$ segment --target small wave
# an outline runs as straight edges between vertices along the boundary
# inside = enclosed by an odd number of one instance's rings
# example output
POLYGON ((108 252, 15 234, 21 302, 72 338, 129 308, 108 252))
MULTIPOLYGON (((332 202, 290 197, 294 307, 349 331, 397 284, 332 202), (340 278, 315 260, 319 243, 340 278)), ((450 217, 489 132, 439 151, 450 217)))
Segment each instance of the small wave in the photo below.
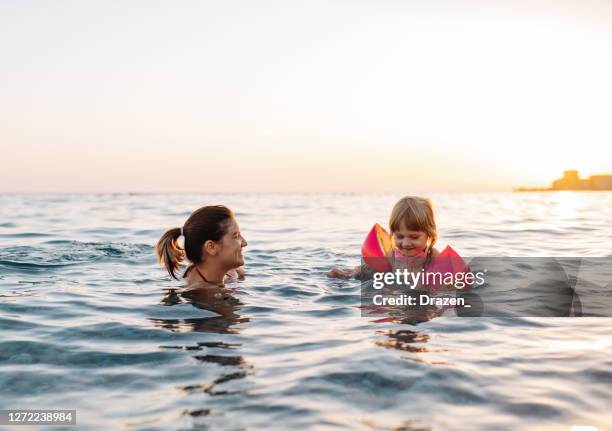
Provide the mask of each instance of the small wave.
POLYGON ((352 314, 353 312, 352 308, 342 307, 330 307, 326 309, 320 309, 304 311, 300 313, 309 316, 322 318, 327 317, 338 317, 352 314))
POLYGON ((40 327, 37 324, 17 319, 12 319, 4 317, 0 317, 0 325, 3 329, 3 331, 8 331, 12 330, 19 331, 26 331, 35 328, 40 327))
POLYGON ((344 305, 357 303, 361 297, 357 294, 346 294, 340 293, 342 294, 327 294, 321 296, 315 300, 316 303, 329 304, 339 304, 344 305))
POLYGON ((285 297, 289 297, 318 296, 318 291, 317 293, 308 291, 303 288, 299 288, 291 286, 280 286, 274 290, 280 295, 285 297))
POLYGON ((99 341, 108 340, 118 343, 123 341, 133 343, 142 342, 146 343, 152 341, 166 341, 174 339, 169 333, 149 328, 145 328, 134 325, 115 322, 106 322, 87 325, 73 326, 67 327, 55 332, 54 338, 58 338, 66 341, 93 340, 99 341))
POLYGON ((2 238, 27 238, 44 237, 48 237, 53 236, 53 234, 38 232, 23 232, 21 233, 0 234, 1 239, 2 238))
POLYGON ((44 364, 68 367, 90 368, 113 367, 168 361, 172 356, 172 352, 159 350, 137 353, 115 353, 104 351, 81 350, 79 347, 56 343, 49 343, 34 341, 8 341, 0 343, 0 363, 4 365, 13 364, 44 364))
POLYGON ((40 269, 44 270, 54 268, 58 268, 77 264, 76 262, 74 263, 59 264, 47 263, 20 262, 0 259, 0 266, 7 267, 5 268, 24 269, 26 270, 31 269, 36 270, 40 269))
POLYGON ((500 404, 500 408, 509 414, 522 417, 537 418, 559 418, 563 416, 564 410, 548 403, 538 402, 513 402, 515 403, 504 404, 500 404))
POLYGON ((106 242, 88 242, 53 240, 34 246, 13 246, 0 249, 0 265, 10 269, 31 270, 45 270, 107 259, 136 260, 152 257, 153 247, 146 244, 114 243, 106 242))
MULTIPOLYGON (((378 372, 372 371, 354 371, 352 372, 335 372, 325 373, 315 377, 309 377, 300 381, 300 387, 306 386, 309 391, 313 391, 317 386, 322 393, 329 394, 329 391, 334 391, 333 386, 337 392, 348 392, 353 394, 355 389, 361 393, 372 393, 383 388, 388 395, 391 392, 402 392, 409 388, 414 384, 414 380, 407 377, 401 378, 394 377, 390 378, 378 372)), ((298 389, 298 392, 303 393, 303 390, 298 389)))

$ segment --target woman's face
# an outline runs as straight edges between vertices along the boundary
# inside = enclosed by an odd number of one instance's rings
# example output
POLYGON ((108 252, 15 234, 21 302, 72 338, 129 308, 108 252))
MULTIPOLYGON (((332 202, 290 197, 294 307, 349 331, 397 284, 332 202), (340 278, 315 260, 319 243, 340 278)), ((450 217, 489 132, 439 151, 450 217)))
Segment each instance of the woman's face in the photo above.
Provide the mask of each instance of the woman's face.
POLYGON ((423 231, 416 231, 407 229, 404 225, 397 231, 393 232, 393 239, 396 247, 404 257, 412 257, 422 252, 426 249, 428 237, 427 233, 423 231))
POLYGON ((245 264, 242 252, 242 248, 248 246, 246 241, 242 236, 238 224, 234 218, 230 218, 227 223, 227 229, 225 234, 219 242, 220 247, 218 256, 223 265, 229 269, 237 268, 245 264))

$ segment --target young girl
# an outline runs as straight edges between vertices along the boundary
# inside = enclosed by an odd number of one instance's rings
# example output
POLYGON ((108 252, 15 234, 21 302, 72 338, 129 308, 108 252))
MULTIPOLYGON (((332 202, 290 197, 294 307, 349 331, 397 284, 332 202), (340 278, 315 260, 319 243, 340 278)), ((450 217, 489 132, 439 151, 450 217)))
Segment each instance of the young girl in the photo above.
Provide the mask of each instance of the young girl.
POLYGON ((222 287, 227 279, 242 277, 244 273, 242 266, 245 262, 241 250, 248 245, 241 233, 237 222, 231 210, 224 206, 219 205, 203 207, 193 212, 182 227, 171 229, 165 232, 159 240, 156 247, 157 256, 159 261, 173 278, 178 279, 177 274, 180 265, 186 257, 191 263, 185 271, 182 277, 186 279, 188 288, 197 285, 222 287), (180 247, 178 243, 180 236, 184 236, 184 247, 180 247))
MULTIPOLYGON (((393 250, 389 259, 393 269, 400 267, 419 271, 421 267, 425 267, 440 253, 433 247, 437 239, 437 231, 432 204, 427 198, 408 196, 399 200, 394 206, 390 216, 389 225, 393 243, 393 250), (418 264, 419 268, 415 268, 418 264)), ((356 277, 360 274, 361 266, 349 269, 333 268, 327 275, 333 278, 347 278, 356 277)))

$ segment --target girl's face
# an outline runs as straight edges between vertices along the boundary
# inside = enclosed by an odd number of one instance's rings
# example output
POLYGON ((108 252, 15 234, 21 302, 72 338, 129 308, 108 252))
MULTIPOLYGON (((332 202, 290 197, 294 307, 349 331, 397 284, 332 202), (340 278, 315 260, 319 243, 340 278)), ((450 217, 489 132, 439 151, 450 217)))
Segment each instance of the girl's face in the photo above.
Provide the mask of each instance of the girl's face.
POLYGON ((235 219, 231 218, 228 222, 227 231, 218 243, 220 245, 219 254, 220 261, 228 268, 237 268, 245 264, 242 252, 242 249, 247 246, 247 242, 242 236, 238 225, 235 219))
POLYGON ((426 232, 422 231, 416 231, 407 229, 404 225, 397 231, 393 232, 393 239, 396 247, 404 257, 412 257, 424 251, 427 246, 428 236, 426 232))

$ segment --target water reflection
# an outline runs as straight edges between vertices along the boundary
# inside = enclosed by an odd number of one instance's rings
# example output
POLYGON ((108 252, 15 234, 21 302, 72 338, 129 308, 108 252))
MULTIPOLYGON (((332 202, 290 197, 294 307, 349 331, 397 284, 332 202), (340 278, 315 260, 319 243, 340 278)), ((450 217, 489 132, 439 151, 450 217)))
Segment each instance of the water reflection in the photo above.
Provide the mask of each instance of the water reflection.
POLYGON ((410 419, 402 421, 398 426, 391 427, 387 427, 381 424, 378 424, 371 420, 364 419, 360 422, 368 429, 376 430, 397 431, 432 431, 432 428, 426 425, 424 425, 421 419, 410 419))
MULTIPOLYGON (((419 305, 419 299, 421 295, 430 295, 431 292, 424 290, 414 290, 402 287, 388 286, 381 290, 373 290, 368 286, 362 286, 361 305, 362 316, 368 317, 383 316, 371 321, 374 323, 397 323, 413 325, 431 320, 442 315, 449 307, 445 306, 427 305, 419 305), (400 304, 370 305, 376 302, 373 297, 377 295, 400 298, 407 303, 400 304), (408 300, 414 301, 412 303, 417 305, 409 305, 408 300)), ((445 292, 436 292, 440 294, 445 292)))
POLYGON ((214 287, 205 285, 185 290, 177 289, 169 289, 160 302, 167 306, 189 303, 197 308, 213 312, 218 315, 199 318, 171 319, 150 319, 155 326, 177 332, 185 332, 192 331, 196 332, 225 333, 235 334, 240 332, 239 328, 233 327, 238 324, 248 322, 248 318, 241 316, 238 312, 243 304, 235 295, 235 289, 214 287))
MULTIPOLYGON (((222 288, 215 286, 206 285, 199 288, 185 290, 169 289, 160 302, 167 306, 189 303, 200 309, 215 312, 216 316, 197 318, 173 319, 150 319, 155 326, 178 332, 192 331, 225 334, 236 334, 240 332, 239 328, 232 326, 242 323, 248 322, 249 319, 238 314, 240 307, 243 303, 234 295, 235 289, 222 288)), ((230 350, 238 348, 241 344, 222 341, 203 341, 193 345, 181 346, 169 345, 159 346, 166 349, 177 349, 189 351, 201 351, 207 349, 223 349, 230 350)), ((199 361, 215 363, 222 365, 236 366, 246 363, 241 356, 223 356, 206 354, 193 356, 199 361)))
POLYGON ((238 366, 244 364, 245 362, 242 356, 210 355, 198 355, 193 357, 198 360, 203 362, 214 363, 224 366, 238 366))
MULTIPOLYGON (((195 288, 185 289, 169 289, 160 302, 168 307, 180 304, 190 304, 199 309, 215 312, 215 316, 196 318, 174 319, 150 319, 155 326, 178 332, 190 331, 223 334, 238 334, 241 329, 236 325, 250 321, 239 314, 240 309, 243 304, 236 296, 236 289, 206 285, 202 285, 195 288)), ((212 341, 208 340, 199 342, 194 345, 165 345, 160 347, 166 349, 178 349, 186 351, 203 352, 192 357, 204 365, 221 366, 224 371, 228 366, 231 371, 222 373, 211 381, 186 385, 178 388, 188 395, 205 393, 210 396, 216 396, 244 394, 244 390, 227 390, 219 389, 219 385, 229 382, 243 379, 252 373, 248 370, 252 368, 241 355, 227 355, 216 354, 218 349, 230 352, 235 351, 240 348, 241 344, 228 342, 224 340, 212 341)), ((208 408, 197 408, 183 411, 183 415, 189 415, 200 420, 214 413, 208 408)))
POLYGON ((448 366, 453 364, 443 361, 438 361, 425 360, 426 356, 415 356, 418 354, 437 352, 445 352, 448 350, 442 349, 434 349, 428 348, 425 344, 429 342, 430 336, 424 332, 403 329, 399 330, 377 331, 376 334, 387 338, 374 342, 376 346, 388 349, 392 349, 410 353, 415 355, 402 357, 405 359, 418 363, 422 363, 430 365, 443 365, 448 366))
POLYGON ((387 337, 387 339, 374 343, 378 346, 391 349, 395 349, 405 351, 412 353, 419 353, 426 352, 429 350, 421 345, 429 341, 429 335, 422 332, 407 330, 391 330, 387 331, 377 331, 377 335, 383 335, 387 337))
POLYGON ((204 392, 212 396, 227 395, 241 393, 242 391, 215 390, 217 386, 221 384, 232 380, 243 379, 249 375, 249 373, 245 371, 239 371, 237 372, 225 374, 209 383, 192 385, 188 385, 180 388, 184 391, 190 394, 195 393, 200 393, 204 392))

